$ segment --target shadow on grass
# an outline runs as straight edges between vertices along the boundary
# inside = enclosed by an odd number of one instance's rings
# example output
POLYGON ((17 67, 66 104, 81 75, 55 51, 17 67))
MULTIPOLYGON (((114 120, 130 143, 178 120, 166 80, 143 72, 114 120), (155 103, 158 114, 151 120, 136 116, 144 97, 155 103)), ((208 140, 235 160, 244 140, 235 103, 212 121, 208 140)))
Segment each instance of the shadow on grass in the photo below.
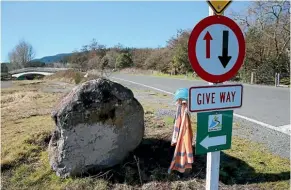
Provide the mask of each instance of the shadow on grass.
MULTIPOLYGON (((228 185, 237 184, 251 184, 255 183, 272 182, 288 180, 290 179, 290 172, 272 173, 257 173, 253 167, 252 167, 242 160, 236 158, 221 152, 220 178, 220 182, 221 181, 225 184, 230 184, 228 185)), ((264 167, 265 163, 259 163, 263 165, 264 167)))
MULTIPOLYGON (((154 181, 178 181, 194 178, 205 179, 206 175, 206 155, 201 155, 203 156, 196 155, 192 170, 190 173, 184 176, 175 171, 170 174, 167 173, 175 149, 170 145, 170 141, 151 138, 145 138, 137 149, 129 155, 127 159, 123 163, 108 170, 100 172, 97 176, 103 175, 103 177, 113 183, 126 183, 129 185, 140 185, 140 176, 143 183, 154 181), (140 173, 138 170, 138 164, 140 168, 140 173)), ((227 185, 238 184, 248 184, 266 182, 273 182, 285 180, 290 180, 290 172, 285 172, 276 174, 256 173, 252 167, 243 161, 221 152, 220 179, 221 182, 227 185)), ((192 150, 196 150, 194 146, 192 150)), ((96 177, 96 172, 93 173, 96 177)), ((93 174, 91 170, 91 175, 93 174)))

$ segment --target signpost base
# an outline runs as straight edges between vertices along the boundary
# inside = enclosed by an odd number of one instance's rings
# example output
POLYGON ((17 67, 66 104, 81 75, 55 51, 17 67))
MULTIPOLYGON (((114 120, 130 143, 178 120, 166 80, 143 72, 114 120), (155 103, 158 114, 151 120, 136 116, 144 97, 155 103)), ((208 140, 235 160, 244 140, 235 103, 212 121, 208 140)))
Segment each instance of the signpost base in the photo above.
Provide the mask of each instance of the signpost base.
POLYGON ((216 151, 214 152, 208 152, 207 155, 207 164, 206 181, 206 190, 218 190, 219 179, 219 175, 220 157, 220 151, 216 151))

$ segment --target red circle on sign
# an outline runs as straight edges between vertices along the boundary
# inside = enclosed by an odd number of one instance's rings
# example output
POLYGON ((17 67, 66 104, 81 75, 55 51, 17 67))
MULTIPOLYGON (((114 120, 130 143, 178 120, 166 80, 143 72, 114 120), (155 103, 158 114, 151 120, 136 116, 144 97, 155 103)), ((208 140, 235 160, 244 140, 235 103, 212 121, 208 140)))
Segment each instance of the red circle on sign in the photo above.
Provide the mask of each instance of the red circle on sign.
POLYGON ((237 24, 232 20, 227 17, 223 16, 213 15, 215 16, 210 16, 205 18, 198 23, 194 28, 191 33, 188 44, 188 56, 193 69, 201 78, 209 82, 216 83, 220 83, 228 80, 234 76, 238 71, 242 65, 245 55, 245 42, 243 34, 241 30, 237 24), (198 61, 196 54, 196 44, 199 36, 203 30, 209 26, 213 25, 215 24, 221 24, 226 26, 230 28, 234 33, 237 38, 239 47, 239 50, 238 57, 233 67, 227 72, 221 75, 214 75, 207 72, 202 68, 198 61))

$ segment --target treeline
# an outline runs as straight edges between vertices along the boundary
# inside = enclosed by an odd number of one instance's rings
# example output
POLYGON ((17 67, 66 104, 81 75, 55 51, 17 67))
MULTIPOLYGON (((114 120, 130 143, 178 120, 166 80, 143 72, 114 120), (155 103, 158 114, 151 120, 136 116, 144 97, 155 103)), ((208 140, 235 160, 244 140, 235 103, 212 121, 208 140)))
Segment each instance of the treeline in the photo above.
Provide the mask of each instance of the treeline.
POLYGON ((290 80, 290 5, 290 1, 284 0, 278 1, 256 1, 251 3, 245 14, 239 13, 232 13, 232 17, 238 22, 245 34, 246 44, 246 58, 239 75, 245 82, 249 82, 251 77, 251 73, 254 73, 255 82, 258 83, 270 84, 274 83, 275 74, 280 72, 282 80, 284 77, 289 84, 290 80))
POLYGON ((97 69, 101 69, 105 67, 114 69, 112 68, 121 69, 131 67, 148 70, 148 69, 160 71, 166 73, 180 74, 185 73, 191 71, 191 67, 188 58, 187 50, 188 42, 190 31, 184 30, 179 30, 176 36, 168 40, 166 47, 160 48, 134 48, 124 47, 120 44, 117 45, 111 48, 106 48, 105 45, 99 44, 94 38, 91 43, 87 45, 85 45, 78 51, 73 52, 72 56, 66 57, 61 61, 70 63, 70 67, 78 68, 84 70, 97 69))
MULTIPOLYGON (((44 62, 38 61, 30 61, 25 63, 20 66, 20 64, 8 63, 7 62, 1 63, 1 72, 5 72, 4 73, 12 70, 24 68, 31 67, 57 67, 53 64, 45 64, 44 62)), ((65 65, 62 65, 62 67, 65 67, 65 65)))

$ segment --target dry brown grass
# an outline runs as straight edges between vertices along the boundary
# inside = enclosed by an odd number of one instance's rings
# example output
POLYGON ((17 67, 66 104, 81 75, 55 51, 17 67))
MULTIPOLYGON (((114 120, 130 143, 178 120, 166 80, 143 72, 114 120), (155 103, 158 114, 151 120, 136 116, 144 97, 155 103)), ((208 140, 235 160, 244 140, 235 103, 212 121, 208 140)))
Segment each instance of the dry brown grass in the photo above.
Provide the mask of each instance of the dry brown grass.
POLYGON ((13 89, 2 90, 1 103, 1 122, 5 127, 5 122, 10 121, 17 121, 18 119, 27 118, 33 116, 39 116, 46 115, 50 113, 51 109, 55 104, 58 99, 62 96, 62 94, 54 93, 55 94, 49 93, 45 93, 40 90, 47 84, 44 82, 42 83, 37 83, 33 84, 29 87, 15 84, 18 86, 11 88, 13 89))
POLYGON ((65 82, 71 83, 75 84, 81 81, 81 80, 85 74, 77 71, 71 70, 67 70, 65 71, 60 71, 55 73, 55 74, 48 76, 47 76, 43 79, 47 80, 51 80, 65 82), (80 78, 80 81, 78 81, 79 79, 77 78, 80 78))
POLYGON ((156 71, 150 70, 146 70, 134 68, 126 68, 121 70, 120 69, 120 73, 131 74, 152 74, 156 71))
POLYGON ((49 76, 47 76, 46 75, 45 80, 57 81, 61 82, 65 82, 73 84, 78 84, 82 82, 84 82, 90 80, 96 79, 100 77, 100 73, 94 70, 88 71, 88 76, 85 78, 86 73, 72 70, 68 70, 66 71, 61 71, 49 76))
POLYGON ((56 94, 45 93, 41 91, 41 88, 48 84, 44 81, 26 81, 20 82, 14 82, 14 87, 10 89, 3 89, 1 99, 1 144, 2 148, 1 161, 1 167, 9 167, 26 158, 31 156, 30 154, 40 149, 41 140, 46 140, 53 128, 54 124, 50 117, 51 108, 56 104, 56 100, 60 98, 61 94, 56 94), (41 138, 36 141, 36 137, 41 138))

